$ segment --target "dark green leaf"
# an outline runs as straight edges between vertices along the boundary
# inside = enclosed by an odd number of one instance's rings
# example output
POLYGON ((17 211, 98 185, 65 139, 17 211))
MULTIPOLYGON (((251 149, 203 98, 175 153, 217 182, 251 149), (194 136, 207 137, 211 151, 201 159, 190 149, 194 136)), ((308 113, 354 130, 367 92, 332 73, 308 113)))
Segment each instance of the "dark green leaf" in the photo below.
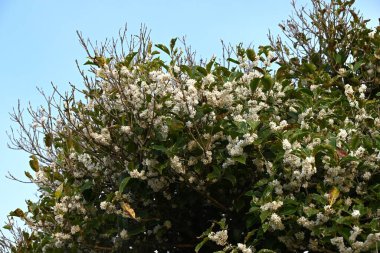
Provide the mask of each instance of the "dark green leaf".
POLYGON ((203 246, 209 239, 208 237, 205 237, 201 242, 197 244, 195 248, 195 252, 198 253, 199 251, 203 246))
POLYGON ((33 180, 33 176, 28 172, 26 171, 24 172, 26 177, 27 177, 31 180, 33 180))
POLYGON ((263 211, 262 213, 261 211, 260 218, 261 222, 264 223, 265 221, 269 216, 270 214, 271 216, 271 211, 263 211))
POLYGON ((240 64, 240 62, 236 60, 231 58, 227 58, 227 61, 237 64, 240 64))
POLYGON ((46 147, 51 147, 53 142, 53 134, 51 133, 46 133, 44 139, 44 140, 46 147))
POLYGON ((242 164, 246 164, 246 157, 247 159, 246 155, 244 155, 240 156, 232 157, 232 160, 236 161, 242 164))
POLYGON ((265 75, 265 76, 261 78, 261 81, 263 85, 264 91, 268 91, 272 88, 273 82, 273 81, 270 75, 265 75))
POLYGON ((13 229, 12 228, 12 226, 10 225, 4 225, 3 228, 9 230, 13 229))
POLYGON ((156 44, 155 46, 163 51, 167 54, 170 55, 170 51, 169 50, 165 45, 161 44, 156 44))
POLYGON ((89 60, 85 62, 84 65, 96 65, 94 66, 98 65, 96 64, 92 61, 89 60))
POLYGON ((207 63, 206 68, 207 73, 210 73, 213 65, 214 65, 215 61, 216 58, 214 57, 207 63))
POLYGON ((177 39, 178 38, 172 38, 170 42, 170 51, 172 52, 175 46, 177 39))
POLYGON ((260 81, 260 78, 253 78, 250 82, 250 84, 251 92, 257 91, 256 90, 260 81))
POLYGON ((208 74, 206 69, 200 66, 198 66, 197 65, 196 70, 202 74, 204 76, 206 76, 208 74))
POLYGON ((121 182, 119 186, 119 192, 122 193, 123 193, 126 186, 131 178, 129 177, 125 177, 121 182))
POLYGON ((253 49, 247 49, 246 52, 248 59, 252 61, 256 61, 256 54, 253 49))
POLYGON ((231 182, 232 186, 235 186, 237 181, 235 176, 231 174, 226 174, 225 176, 224 174, 224 178, 225 178, 229 181, 231 182))

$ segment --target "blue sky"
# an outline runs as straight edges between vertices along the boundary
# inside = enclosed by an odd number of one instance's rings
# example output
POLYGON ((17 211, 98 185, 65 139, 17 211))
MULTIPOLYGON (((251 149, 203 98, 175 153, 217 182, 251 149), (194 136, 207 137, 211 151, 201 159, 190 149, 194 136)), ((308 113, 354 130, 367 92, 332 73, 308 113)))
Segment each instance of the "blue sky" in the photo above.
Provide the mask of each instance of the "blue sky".
MULTIPOLYGON (((188 44, 197 51, 200 57, 208 58, 214 54, 220 56, 221 50, 220 39, 232 44, 240 43, 258 45, 267 43, 268 28, 275 34, 279 32, 277 24, 288 17, 291 12, 290 0, 236 0, 232 1, 222 0, 189 0, 185 1, 171 0, 142 0, 136 1, 122 0, 67 0, 63 1, 45 0, 0 0, 0 50, 2 57, 0 64, 0 171, 0 224, 3 224, 9 211, 19 207, 26 208, 25 199, 35 198, 36 187, 15 182, 4 178, 8 171, 24 180, 24 170, 29 170, 27 153, 7 149, 8 138, 5 132, 12 126, 17 127, 9 118, 9 114, 20 98, 22 106, 26 107, 29 101, 34 107, 45 103, 35 87, 42 87, 48 94, 51 90, 50 83, 54 82, 61 91, 68 90, 69 82, 81 87, 81 78, 76 68, 75 59, 84 64, 86 56, 78 41, 76 30, 82 31, 85 37, 98 41, 117 36, 119 30, 127 22, 130 34, 137 34, 141 23, 146 24, 151 31, 152 42, 167 44, 171 38, 186 36, 188 44)), ((380 0, 357 0, 357 6, 367 18, 374 19, 372 25, 377 25, 377 19, 380 12, 380 0)), ((307 3, 307 0, 299 0, 298 3, 307 3)))

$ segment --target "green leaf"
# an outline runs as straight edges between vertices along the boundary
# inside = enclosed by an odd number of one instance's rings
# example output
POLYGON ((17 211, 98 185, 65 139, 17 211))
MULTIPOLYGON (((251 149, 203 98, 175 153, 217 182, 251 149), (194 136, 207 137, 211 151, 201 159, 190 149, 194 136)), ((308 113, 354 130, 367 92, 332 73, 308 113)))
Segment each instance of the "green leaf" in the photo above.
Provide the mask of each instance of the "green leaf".
POLYGON ((259 126, 261 122, 260 121, 256 121, 248 120, 247 122, 249 126, 250 126, 252 130, 256 130, 258 126, 259 126))
POLYGON ((231 182, 232 186, 235 186, 237 182, 237 180, 235 176, 231 174, 227 174, 223 177, 225 178, 229 181, 231 182))
POLYGON ((221 171, 219 167, 215 166, 213 166, 213 170, 209 173, 207 175, 207 179, 211 181, 215 179, 219 180, 219 179, 221 176, 221 171))
POLYGON ((197 66, 196 69, 198 72, 205 76, 207 75, 207 70, 204 68, 200 66, 197 66))
POLYGON ((167 54, 170 55, 170 51, 169 50, 165 45, 161 44, 156 44, 155 46, 163 51, 167 54))
POLYGON ((261 80, 261 81, 263 85, 264 91, 268 91, 272 88, 273 82, 273 81, 270 75, 266 75, 262 77, 261 80))
POLYGON ((181 71, 186 73, 187 74, 191 77, 192 77, 192 71, 189 66, 185 65, 180 65, 180 67, 181 71))
POLYGON ((30 155, 31 160, 29 162, 30 167, 36 172, 40 171, 39 170, 39 164, 37 159, 36 156, 32 155, 31 157, 30 155))
POLYGON ((25 213, 19 208, 15 209, 15 210, 10 212, 9 215, 12 216, 16 217, 23 218, 25 217, 25 213))
POLYGON ((338 54, 335 55, 335 60, 338 64, 342 64, 342 55, 338 54))
POLYGON ((167 149, 167 148, 162 145, 153 145, 150 147, 154 150, 163 151, 161 152, 166 153, 167 149))
POLYGON ((210 73, 213 65, 214 65, 216 58, 214 57, 207 63, 206 67, 206 71, 209 73, 210 73))
POLYGON ((29 172, 25 171, 24 173, 26 177, 27 177, 31 180, 33 180, 33 177, 29 172))
POLYGON ((301 96, 305 94, 311 97, 315 96, 314 95, 313 93, 310 89, 304 88, 300 88, 296 90, 299 92, 304 94, 300 94, 301 96))
POLYGON ((126 186, 131 178, 129 177, 125 177, 121 182, 119 186, 119 192, 122 193, 123 193, 126 186))
POLYGON ((172 52, 175 46, 177 39, 178 38, 172 38, 170 42, 170 51, 172 52))
POLYGON ((250 82, 250 84, 251 92, 255 92, 257 88, 260 81, 260 78, 253 78, 250 82))
POLYGON ((136 224, 130 223, 128 228, 128 235, 132 236, 137 235, 142 233, 147 230, 146 229, 145 227, 142 223, 138 223, 136 224))
POLYGON ((234 63, 239 65, 240 63, 240 62, 236 60, 231 58, 227 58, 227 61, 234 63))
POLYGON ((256 54, 253 49, 247 49, 246 52, 247 56, 249 60, 254 61, 256 60, 256 54))
POLYGON ((84 65, 96 65, 94 66, 98 65, 96 64, 92 61, 89 60, 85 62, 84 65))
POLYGON ((63 183, 59 185, 55 191, 54 195, 56 199, 58 199, 62 196, 64 184, 63 183))
POLYGON ((262 229, 264 233, 269 229, 269 223, 265 223, 262 225, 262 229))
POLYGON ((199 251, 203 246, 209 239, 208 237, 205 237, 201 242, 197 244, 195 248, 195 252, 198 253, 199 251))
POLYGON ((350 226, 355 220, 356 219, 351 216, 346 216, 348 217, 341 217, 336 220, 336 223, 341 224, 348 225, 350 226))
POLYGON ((184 123, 182 121, 175 119, 168 119, 168 126, 170 131, 176 132, 181 131, 184 127, 184 123))
POLYGON ((317 214, 318 212, 319 214, 319 210, 311 207, 306 207, 308 208, 304 208, 303 210, 307 217, 311 217, 317 214))
POLYGON ((268 184, 269 180, 270 179, 265 178, 260 180, 254 185, 256 189, 257 188, 262 186, 268 184))
POLYGON ((126 56, 124 61, 126 66, 129 66, 133 59, 138 53, 139 52, 132 52, 130 53, 126 56))
POLYGON ((262 213, 261 211, 260 218, 260 219, 263 224, 267 218, 268 218, 271 213, 271 211, 263 211, 262 213))
POLYGON ((256 66, 257 67, 254 67, 252 68, 258 71, 262 74, 265 75, 266 72, 264 72, 266 71, 261 68, 256 66))
POLYGON ((12 226, 10 225, 4 225, 3 228, 9 230, 13 229, 12 228, 12 226))
POLYGON ((228 76, 232 73, 225 67, 221 66, 217 66, 216 68, 215 66, 215 70, 220 73, 221 71, 223 76, 228 76))
POLYGON ((288 198, 284 200, 284 204, 280 210, 279 214, 280 213, 282 215, 291 215, 295 213, 299 210, 299 205, 297 201, 289 198, 288 198))
POLYGON ((363 62, 361 61, 359 61, 355 63, 353 67, 353 71, 356 72, 358 70, 360 70, 358 69, 362 66, 363 62))
POLYGON ((303 65, 303 69, 306 73, 310 73, 311 74, 315 72, 316 68, 316 66, 314 64, 310 63, 304 63, 303 65))
POLYGON ((232 157, 232 160, 236 161, 242 164, 246 164, 246 157, 247 159, 246 155, 244 155, 240 156, 232 157))
POLYGON ((44 140, 46 147, 51 147, 53 142, 53 134, 51 133, 46 133, 44 139, 44 140))
POLYGON ((244 239, 244 243, 248 243, 246 242, 255 234, 258 229, 254 229, 252 230, 246 234, 246 235, 244 239))
POLYGON ((86 182, 80 187, 81 192, 82 192, 84 191, 92 188, 93 184, 89 179, 88 181, 84 181, 86 182))

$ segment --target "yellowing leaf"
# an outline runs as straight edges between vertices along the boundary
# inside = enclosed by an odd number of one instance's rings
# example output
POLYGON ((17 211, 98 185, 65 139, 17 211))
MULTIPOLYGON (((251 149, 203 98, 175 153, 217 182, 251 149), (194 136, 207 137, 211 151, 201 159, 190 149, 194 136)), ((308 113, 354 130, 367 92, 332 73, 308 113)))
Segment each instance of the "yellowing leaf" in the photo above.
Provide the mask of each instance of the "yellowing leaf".
POLYGON ((339 196, 340 192, 338 188, 337 187, 333 187, 330 192, 329 195, 328 200, 329 198, 329 205, 332 206, 336 201, 339 196))
POLYGON ((124 212, 126 212, 127 215, 134 219, 136 219, 136 215, 134 210, 133 209, 128 203, 124 202, 120 202, 121 208, 122 208, 124 212))
POLYGON ((33 155, 32 154, 31 159, 29 162, 30 167, 36 172, 40 171, 39 170, 39 164, 37 158, 33 155))
POLYGON ((16 209, 8 214, 11 216, 15 216, 16 217, 23 218, 25 217, 25 213, 19 208, 16 209))
POLYGON ((58 186, 55 192, 55 194, 54 194, 56 199, 59 199, 61 197, 63 190, 63 182, 62 184, 58 186))

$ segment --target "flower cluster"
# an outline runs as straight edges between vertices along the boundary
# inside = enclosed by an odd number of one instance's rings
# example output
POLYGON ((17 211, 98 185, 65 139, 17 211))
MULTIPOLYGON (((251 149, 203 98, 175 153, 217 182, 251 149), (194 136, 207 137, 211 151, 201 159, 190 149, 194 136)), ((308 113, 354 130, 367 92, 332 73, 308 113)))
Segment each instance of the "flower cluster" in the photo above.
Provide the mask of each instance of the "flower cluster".
MULTIPOLYGON (((104 55, 91 58, 92 72, 96 75, 93 82, 85 78, 86 88, 78 102, 73 96, 66 99, 54 129, 45 128, 46 122, 32 127, 45 133, 44 144, 51 160, 33 157, 30 164, 36 175, 28 174, 41 193, 41 199, 35 203, 30 200, 27 214, 16 209, 12 214, 25 220, 33 231, 27 239, 39 247, 33 251, 25 245, 27 253, 60 249, 86 252, 130 250, 136 252, 170 251, 181 252, 189 245, 197 250, 250 253, 262 249, 278 251, 304 251, 308 250, 357 252, 375 249, 378 244, 380 207, 378 202, 380 161, 380 135, 379 100, 368 98, 366 84, 325 87, 317 81, 317 77, 295 83, 294 76, 283 75, 280 70, 274 74, 270 68, 276 57, 269 47, 261 47, 257 50, 237 48, 236 66, 229 69, 224 67, 213 58, 206 64, 197 66, 182 64, 185 60, 174 44, 170 49, 163 45, 156 46, 173 60, 167 65, 149 43, 143 52, 108 58, 104 55), (221 226, 218 232, 211 231, 217 223, 221 226)), ((343 78, 348 74, 343 69, 339 71, 339 78, 343 78)))

